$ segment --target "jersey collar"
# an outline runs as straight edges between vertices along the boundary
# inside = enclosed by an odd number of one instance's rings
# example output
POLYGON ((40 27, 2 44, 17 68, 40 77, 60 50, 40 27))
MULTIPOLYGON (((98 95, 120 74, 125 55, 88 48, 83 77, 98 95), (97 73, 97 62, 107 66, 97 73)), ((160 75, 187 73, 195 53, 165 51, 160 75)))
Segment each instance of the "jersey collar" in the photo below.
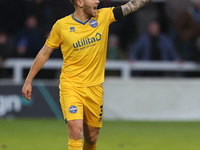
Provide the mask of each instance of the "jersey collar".
POLYGON ((84 25, 91 19, 89 19, 85 22, 84 23, 76 19, 75 20, 74 14, 71 14, 72 18, 77 22, 83 25, 84 25))

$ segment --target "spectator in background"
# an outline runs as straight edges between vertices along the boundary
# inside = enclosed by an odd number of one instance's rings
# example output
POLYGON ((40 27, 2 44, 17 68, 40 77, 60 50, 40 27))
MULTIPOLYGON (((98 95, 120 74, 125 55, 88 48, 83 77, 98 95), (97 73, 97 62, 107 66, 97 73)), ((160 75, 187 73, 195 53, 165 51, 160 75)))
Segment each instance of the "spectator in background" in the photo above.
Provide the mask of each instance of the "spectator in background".
MULTIPOLYGON (((0 67, 4 62, 5 60, 11 56, 13 51, 12 52, 13 48, 13 41, 11 37, 9 37, 9 35, 4 31, 0 31, 0 67)), ((9 69, 5 69, 1 68, 0 71, 0 78, 9 77, 11 76, 11 73, 9 69)))
POLYGON ((200 63, 200 35, 198 35, 194 42, 192 46, 192 50, 191 48, 192 52, 192 55, 194 59, 194 62, 199 63, 200 63))
POLYGON ((34 58, 40 49, 44 41, 44 39, 39 29, 38 28, 38 20, 35 16, 31 15, 26 19, 25 27, 22 30, 17 33, 16 40, 16 50, 15 57, 23 57, 34 58))
POLYGON ((159 14, 160 14, 157 9, 156 4, 151 2, 151 3, 148 4, 150 5, 147 5, 142 9, 136 12, 135 16, 135 20, 137 20, 136 23, 136 29, 137 27, 136 35, 139 36, 147 32, 148 26, 148 25, 152 20, 156 20, 156 18, 159 18, 159 14))
POLYGON ((112 60, 114 60, 125 59, 125 55, 121 50, 119 47, 119 37, 117 35, 113 34, 111 34, 110 36, 109 34, 108 44, 107 55, 107 59, 112 60))
POLYGON ((192 5, 188 7, 187 8, 187 9, 183 11, 177 19, 176 22, 176 29, 178 33, 179 39, 179 46, 183 60, 193 60, 191 52, 191 47, 192 43, 197 37, 200 33, 200 0, 192 0, 192 5))
POLYGON ((138 60, 151 61, 168 61, 173 60, 177 61, 180 60, 180 59, 173 44, 169 38, 163 33, 160 30, 160 26, 158 22, 156 21, 151 21, 148 27, 148 32, 140 36, 132 46, 130 50, 129 59, 132 61, 138 60))
POLYGON ((167 18, 168 24, 168 33, 170 37, 174 43, 175 45, 177 41, 177 34, 175 26, 175 23, 177 19, 181 12, 185 10, 187 7, 191 5, 191 0, 166 0, 165 3, 165 13, 167 18))
POLYGON ((2 64, 4 60, 11 56, 12 52, 12 47, 13 49, 12 45, 12 42, 9 38, 8 34, 4 31, 0 31, 0 65, 2 64))
POLYGON ((28 6, 29 10, 28 9, 28 14, 34 14, 34 15, 38 20, 38 25, 41 30, 44 35, 44 37, 47 31, 50 31, 51 28, 54 23, 54 20, 52 18, 53 14, 52 3, 51 1, 41 0, 33 0, 28 2, 28 6))

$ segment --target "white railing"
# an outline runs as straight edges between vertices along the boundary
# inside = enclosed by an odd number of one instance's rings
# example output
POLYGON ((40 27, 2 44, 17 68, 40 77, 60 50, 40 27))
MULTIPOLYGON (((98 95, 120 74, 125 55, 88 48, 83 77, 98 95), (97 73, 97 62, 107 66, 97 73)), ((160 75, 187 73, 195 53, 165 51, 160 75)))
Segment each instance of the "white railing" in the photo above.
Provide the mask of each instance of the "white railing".
MULTIPOLYGON (((121 78, 124 79, 130 79, 131 77, 131 71, 135 70, 152 71, 150 70, 157 71, 173 71, 177 72, 188 71, 186 72, 195 71, 200 71, 200 67, 198 64, 191 62, 159 62, 139 61, 135 62, 123 61, 120 60, 116 61, 107 60, 106 65, 106 70, 120 70, 121 72, 121 78)), ((16 83, 21 83, 23 80, 23 69, 29 69, 33 63, 33 59, 7 59, 3 64, 2 68, 9 68, 13 69, 13 81, 16 83)), ((61 69, 61 68, 63 64, 62 59, 49 59, 45 64, 43 68, 44 69, 61 69)))

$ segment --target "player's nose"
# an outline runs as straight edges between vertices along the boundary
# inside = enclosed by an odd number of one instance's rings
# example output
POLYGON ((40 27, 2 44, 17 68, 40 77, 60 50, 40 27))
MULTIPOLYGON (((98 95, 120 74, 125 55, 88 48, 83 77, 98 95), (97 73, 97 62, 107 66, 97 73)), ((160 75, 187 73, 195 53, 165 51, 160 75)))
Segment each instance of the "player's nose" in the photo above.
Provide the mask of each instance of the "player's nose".
POLYGON ((100 2, 100 0, 96 0, 96 3, 99 4, 100 2))

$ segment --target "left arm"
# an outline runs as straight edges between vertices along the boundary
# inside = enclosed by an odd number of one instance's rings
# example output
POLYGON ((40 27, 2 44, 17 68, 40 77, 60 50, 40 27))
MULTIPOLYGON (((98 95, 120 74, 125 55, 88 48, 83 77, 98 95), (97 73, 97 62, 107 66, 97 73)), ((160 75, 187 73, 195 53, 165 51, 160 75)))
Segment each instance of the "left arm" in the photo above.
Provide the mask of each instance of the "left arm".
POLYGON ((149 0, 130 0, 129 2, 121 6, 122 10, 123 16, 125 16, 137 10, 145 5, 149 0))
POLYGON ((150 1, 151 0, 130 0, 130 1, 123 5, 119 7, 117 7, 113 10, 115 18, 116 19, 122 18, 122 17, 126 16, 131 13, 138 10, 139 8, 143 7, 146 3, 150 1))

